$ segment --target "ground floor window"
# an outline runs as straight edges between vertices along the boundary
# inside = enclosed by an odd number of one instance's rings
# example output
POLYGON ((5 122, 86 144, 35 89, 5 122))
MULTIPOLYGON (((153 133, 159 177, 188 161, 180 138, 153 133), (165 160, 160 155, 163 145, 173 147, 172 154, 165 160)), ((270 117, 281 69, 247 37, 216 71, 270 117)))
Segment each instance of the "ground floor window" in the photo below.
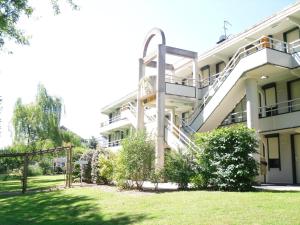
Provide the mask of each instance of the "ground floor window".
POLYGON ((269 169, 272 168, 277 168, 281 169, 280 158, 280 150, 279 135, 277 134, 273 134, 266 137, 267 138, 268 156, 268 163, 269 169))

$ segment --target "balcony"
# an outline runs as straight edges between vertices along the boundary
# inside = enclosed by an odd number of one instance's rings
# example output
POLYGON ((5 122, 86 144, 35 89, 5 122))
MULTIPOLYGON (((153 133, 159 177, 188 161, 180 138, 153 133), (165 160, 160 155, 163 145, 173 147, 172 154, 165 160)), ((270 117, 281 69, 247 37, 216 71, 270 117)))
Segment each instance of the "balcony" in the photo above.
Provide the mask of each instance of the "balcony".
MULTIPOLYGON (((292 100, 280 102, 275 105, 259 107, 259 132, 269 132, 279 130, 295 128, 300 126, 300 97, 292 100)), ((246 122, 247 118, 246 111, 238 112, 229 114, 226 119, 222 122, 221 126, 225 126, 230 125, 237 123, 246 122)))
POLYGON ((106 133, 112 130, 117 129, 121 127, 127 126, 131 123, 130 122, 126 117, 122 117, 121 115, 118 115, 114 117, 109 119, 110 120, 105 121, 100 124, 100 133, 106 133))

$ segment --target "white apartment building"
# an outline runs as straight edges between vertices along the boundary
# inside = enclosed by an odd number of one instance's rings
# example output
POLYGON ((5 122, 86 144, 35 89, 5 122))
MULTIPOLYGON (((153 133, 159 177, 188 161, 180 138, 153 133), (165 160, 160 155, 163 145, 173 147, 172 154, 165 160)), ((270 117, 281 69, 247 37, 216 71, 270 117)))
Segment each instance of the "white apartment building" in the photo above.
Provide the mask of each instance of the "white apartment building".
POLYGON ((166 148, 176 149, 197 148, 189 136, 195 132, 204 132, 223 126, 229 126, 236 123, 244 123, 250 128, 254 128, 257 132, 260 142, 258 161, 263 157, 267 162, 267 170, 266 175, 260 177, 261 182, 296 184, 300 184, 300 3, 298 2, 281 11, 241 33, 219 43, 213 48, 203 54, 173 47, 167 45, 165 35, 161 29, 152 29, 146 37, 143 51, 139 60, 139 81, 136 91, 103 108, 102 113, 108 116, 108 120, 102 124, 100 133, 108 139, 107 147, 117 149, 121 140, 133 129, 144 129, 154 137, 156 145, 156 168, 162 168, 164 164, 164 152, 166 148), (148 48, 154 38, 159 39, 160 43, 154 52, 149 53, 148 48))

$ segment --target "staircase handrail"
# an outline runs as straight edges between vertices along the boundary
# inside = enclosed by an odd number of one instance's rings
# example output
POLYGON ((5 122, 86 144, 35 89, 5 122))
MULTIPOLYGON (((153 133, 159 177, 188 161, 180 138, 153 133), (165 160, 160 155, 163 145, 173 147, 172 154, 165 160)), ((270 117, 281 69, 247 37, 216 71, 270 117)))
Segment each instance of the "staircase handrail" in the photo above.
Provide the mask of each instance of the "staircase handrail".
POLYGON ((248 53, 252 50, 258 51, 265 48, 274 48, 274 43, 278 43, 283 44, 283 49, 281 49, 282 51, 287 52, 288 52, 288 43, 280 40, 275 39, 270 37, 262 36, 262 37, 250 43, 239 48, 227 64, 223 70, 218 77, 214 80, 213 84, 209 86, 209 90, 206 93, 203 98, 202 103, 198 104, 194 110, 194 111, 187 119, 187 124, 191 124, 198 115, 203 109, 208 102, 209 101, 209 97, 211 97, 215 94, 218 89, 224 82, 231 72, 234 69, 241 59, 247 56, 247 51, 248 53), (214 91, 213 92, 212 96, 210 96, 210 90, 214 91), (247 46, 252 46, 250 47, 247 46))
POLYGON ((166 128, 174 135, 178 135, 179 137, 178 139, 188 148, 194 152, 198 151, 199 149, 199 147, 183 132, 179 129, 176 125, 166 118, 166 128))

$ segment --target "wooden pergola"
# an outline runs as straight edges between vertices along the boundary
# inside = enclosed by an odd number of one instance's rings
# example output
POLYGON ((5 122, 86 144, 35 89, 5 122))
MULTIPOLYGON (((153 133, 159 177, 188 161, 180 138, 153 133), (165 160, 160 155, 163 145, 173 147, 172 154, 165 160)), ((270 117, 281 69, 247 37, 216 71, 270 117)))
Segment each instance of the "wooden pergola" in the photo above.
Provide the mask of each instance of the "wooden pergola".
POLYGON ((22 193, 25 193, 27 189, 27 181, 28 173, 29 157, 31 156, 35 156, 49 154, 57 153, 59 152, 66 151, 66 160, 67 158, 66 167, 66 182, 65 187, 70 188, 72 184, 72 167, 73 169, 72 160, 72 146, 67 146, 65 147, 59 147, 46 149, 38 150, 30 152, 18 152, 2 151, 0 154, 0 158, 7 157, 19 157, 23 158, 23 164, 22 185, 22 193))

